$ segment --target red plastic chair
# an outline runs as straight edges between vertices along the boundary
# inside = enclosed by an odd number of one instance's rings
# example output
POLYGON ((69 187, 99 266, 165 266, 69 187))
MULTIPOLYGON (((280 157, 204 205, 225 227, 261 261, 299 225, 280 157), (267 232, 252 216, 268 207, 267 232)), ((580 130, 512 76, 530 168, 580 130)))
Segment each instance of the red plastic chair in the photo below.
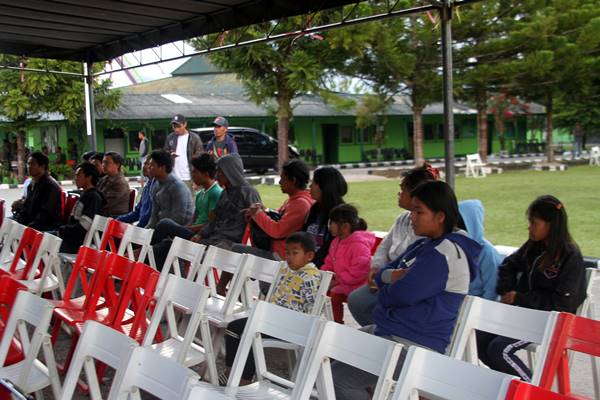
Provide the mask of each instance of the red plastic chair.
POLYGON ((65 216, 65 212, 68 195, 68 194, 65 190, 61 191, 60 202, 61 202, 60 206, 61 212, 61 220, 65 221, 64 220, 65 216))
POLYGON ((132 189, 130 190, 129 203, 129 212, 133 211, 135 205, 135 201, 137 196, 137 191, 136 189, 132 189))
POLYGON ((569 396, 552 392, 546 389, 538 387, 526 382, 515 379, 511 382, 505 398, 507 400, 576 400, 576 397, 569 396))
MULTIPOLYGON (((76 319, 75 315, 82 315, 86 307, 86 300, 91 294, 95 287, 95 283, 101 275, 101 271, 105 264, 106 252, 101 251, 88 247, 82 246, 79 251, 64 293, 63 300, 51 300, 55 307, 55 312, 59 312, 65 317, 70 314, 70 319, 76 319), (78 281, 80 283, 83 295, 75 298, 73 296, 78 281), (57 311, 57 309, 62 309, 62 311, 57 311)), ((60 332, 62 318, 55 318, 51 336, 53 345, 55 343, 60 332)), ((104 304, 98 304, 96 308, 102 308, 104 304)))
POLYGON ((75 194, 67 194, 67 195, 63 212, 62 217, 63 223, 67 224, 71 214, 71 213, 75 205, 79 199, 79 195, 75 194))
POLYGON ((105 250, 113 253, 117 253, 120 239, 122 240, 128 225, 127 223, 121 222, 111 218, 106 230, 102 236, 102 239, 100 245, 100 250, 105 250))
POLYGON ((558 384, 558 393, 569 396, 573 396, 570 385, 569 359, 568 350, 574 351, 591 355, 596 357, 600 357, 600 321, 597 321, 567 313, 560 313, 557 319, 552 338, 549 346, 540 381, 539 386, 546 389, 551 390, 555 378, 557 378, 558 384))
MULTIPOLYGON (((12 306, 14 303, 17 295, 20 290, 26 290, 26 287, 8 276, 2 276, 0 279, 0 337, 2 337, 12 306)), ((23 360, 24 356, 21 345, 18 341, 13 340, 9 348, 7 359, 5 365, 11 365, 20 361, 23 360)))

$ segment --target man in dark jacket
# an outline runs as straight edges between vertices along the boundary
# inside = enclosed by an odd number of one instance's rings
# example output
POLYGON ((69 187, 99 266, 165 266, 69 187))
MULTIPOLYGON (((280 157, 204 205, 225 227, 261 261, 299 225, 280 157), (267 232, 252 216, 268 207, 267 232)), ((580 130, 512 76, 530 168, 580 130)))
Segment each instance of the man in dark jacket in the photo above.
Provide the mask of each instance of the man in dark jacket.
POLYGON ((28 158, 27 163, 30 177, 33 179, 27 190, 27 194, 25 199, 18 200, 12 204, 12 208, 14 219, 20 223, 41 231, 53 231, 57 229, 60 223, 61 217, 61 189, 58 184, 48 173, 49 158, 40 152, 33 152, 28 158))
POLYGON ((227 133, 229 124, 226 118, 222 117, 216 117, 212 124, 214 127, 214 135, 208 143, 206 149, 208 153, 213 155, 218 158, 228 154, 238 153, 238 149, 233 136, 227 133))
POLYGON ((59 227, 59 235, 63 240, 60 251, 67 253, 77 253, 79 248, 83 243, 84 239, 92 224, 92 222, 96 214, 100 214, 106 202, 104 196, 95 187, 99 179, 99 174, 95 166, 89 163, 82 163, 76 170, 75 184, 82 190, 81 195, 73 208, 67 224, 59 227))
POLYGON ((167 138, 165 142, 164 149, 170 154, 174 161, 173 172, 179 179, 186 183, 191 191, 191 160, 203 153, 204 149, 201 138, 195 133, 187 131, 187 120, 183 115, 177 114, 172 118, 171 125, 173 131, 167 138))

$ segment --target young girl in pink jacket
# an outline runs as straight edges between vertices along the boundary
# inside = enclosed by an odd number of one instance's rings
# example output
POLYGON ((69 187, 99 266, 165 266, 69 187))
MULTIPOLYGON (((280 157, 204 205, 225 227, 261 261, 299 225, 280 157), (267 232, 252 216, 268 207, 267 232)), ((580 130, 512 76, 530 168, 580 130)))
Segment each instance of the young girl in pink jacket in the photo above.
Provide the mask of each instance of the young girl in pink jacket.
POLYGON ((347 297, 351 292, 365 283, 370 267, 372 248, 375 242, 375 235, 371 232, 366 231, 368 224, 359 216, 356 208, 348 204, 340 204, 332 209, 329 216, 329 231, 335 238, 332 242, 321 270, 334 272, 335 276, 331 283, 329 294, 331 298, 334 317, 335 322, 343 323, 343 303, 347 301, 347 297))

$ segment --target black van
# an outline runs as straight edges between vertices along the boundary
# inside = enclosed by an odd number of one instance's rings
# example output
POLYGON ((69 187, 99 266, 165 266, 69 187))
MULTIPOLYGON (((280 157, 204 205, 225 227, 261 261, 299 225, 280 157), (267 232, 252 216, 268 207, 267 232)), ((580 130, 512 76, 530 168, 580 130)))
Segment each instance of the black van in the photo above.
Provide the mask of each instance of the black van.
MULTIPOLYGON (((245 169, 255 171, 259 173, 264 173, 270 169, 275 169, 277 165, 278 155, 278 141, 265 133, 253 128, 241 127, 229 127, 227 132, 233 136, 237 145, 239 153, 242 159, 245 169)), ((205 145, 211 140, 214 131, 212 127, 191 129, 191 131, 199 135, 205 145)), ((292 146, 288 146, 289 158, 299 158, 298 150, 292 146)))

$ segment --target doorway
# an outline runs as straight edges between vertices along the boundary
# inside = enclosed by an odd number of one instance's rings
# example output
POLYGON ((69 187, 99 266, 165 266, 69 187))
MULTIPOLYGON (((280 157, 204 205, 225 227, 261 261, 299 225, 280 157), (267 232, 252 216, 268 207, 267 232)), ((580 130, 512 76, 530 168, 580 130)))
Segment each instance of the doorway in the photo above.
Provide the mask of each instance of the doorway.
POLYGON ((338 124, 322 124, 323 150, 323 160, 325 164, 334 164, 338 162, 339 139, 338 140, 339 132, 339 128, 338 124))

